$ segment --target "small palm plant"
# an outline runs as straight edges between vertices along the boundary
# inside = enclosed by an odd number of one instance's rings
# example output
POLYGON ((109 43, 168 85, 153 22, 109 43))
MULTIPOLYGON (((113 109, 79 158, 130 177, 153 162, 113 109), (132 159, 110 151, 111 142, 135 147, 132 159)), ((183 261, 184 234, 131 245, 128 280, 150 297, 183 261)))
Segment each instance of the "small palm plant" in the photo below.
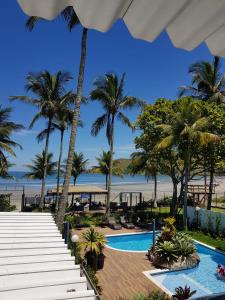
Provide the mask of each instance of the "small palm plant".
POLYGON ((162 262, 162 263, 166 263, 169 265, 170 265, 176 261, 178 257, 177 257, 175 245, 170 241, 163 241, 165 242, 161 242, 157 243, 156 247, 155 248, 156 253, 160 258, 162 262))
POLYGON ((102 251, 106 243, 106 240, 103 234, 97 231, 96 231, 94 227, 92 227, 85 231, 82 235, 82 240, 81 244, 84 248, 85 252, 86 252, 85 257, 87 260, 87 265, 91 267, 92 267, 92 269, 96 271, 97 269, 98 262, 98 258, 102 253, 101 257, 103 255, 102 251))
POLYGON ((187 287, 186 284, 184 288, 180 287, 182 286, 176 288, 175 290, 175 294, 171 297, 175 300, 185 300, 191 298, 196 292, 196 290, 192 291, 191 292, 190 287, 187 287))

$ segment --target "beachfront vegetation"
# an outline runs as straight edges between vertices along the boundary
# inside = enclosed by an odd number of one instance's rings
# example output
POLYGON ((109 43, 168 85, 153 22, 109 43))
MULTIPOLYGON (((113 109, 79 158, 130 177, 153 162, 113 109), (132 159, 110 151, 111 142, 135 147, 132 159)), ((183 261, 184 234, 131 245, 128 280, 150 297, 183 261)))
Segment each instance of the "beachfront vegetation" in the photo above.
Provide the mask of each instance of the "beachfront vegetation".
POLYGON ((22 125, 14 123, 15 122, 10 121, 10 117, 12 110, 11 108, 3 108, 0 104, 0 177, 5 178, 7 178, 11 176, 8 174, 8 170, 10 166, 12 166, 9 161, 7 156, 8 154, 13 156, 17 156, 16 155, 14 151, 14 148, 18 147, 18 148, 22 149, 21 145, 20 145, 14 141, 11 137, 13 133, 20 131, 23 127, 22 125))
POLYGON ((106 127, 106 135, 108 142, 110 150, 109 170, 108 179, 108 191, 106 205, 106 212, 109 216, 110 211, 109 210, 110 204, 111 190, 113 167, 114 139, 114 129, 116 120, 118 120, 133 130, 134 128, 128 117, 123 113, 124 110, 131 109, 135 107, 143 106, 144 102, 136 97, 130 96, 124 96, 125 72, 122 76, 120 80, 115 73, 106 73, 103 77, 99 77, 94 84, 94 89, 90 92, 90 97, 92 101, 99 101, 104 111, 103 115, 97 118, 93 124, 91 132, 93 136, 97 135, 103 127, 106 127))
MULTIPOLYGON (((100 173, 104 175, 105 175, 105 186, 107 191, 108 189, 108 183, 110 163, 110 151, 105 151, 103 150, 102 154, 98 157, 96 157, 96 159, 98 163, 98 165, 92 168, 92 172, 96 173, 100 173)), ((123 177, 123 171, 121 167, 119 162, 117 160, 113 160, 112 175, 119 176, 123 177)))
MULTIPOLYGON (((173 101, 165 99, 159 99, 153 104, 146 106, 137 121, 137 126, 141 131, 141 135, 135 139, 136 148, 147 153, 149 157, 157 155, 158 159, 158 163, 159 173, 170 176, 173 186, 173 195, 171 205, 171 214, 175 215, 180 207, 186 200, 187 185, 189 181, 197 176, 205 176, 210 173, 214 175, 224 161, 225 145, 224 141, 225 133, 225 110, 221 107, 214 103, 210 103, 190 98, 183 98, 173 101), (178 184, 180 184, 180 193, 178 196, 178 184)), ((209 190, 212 194, 213 185, 213 181, 210 180, 210 186, 209 190)))
POLYGON ((59 71, 57 74, 51 74, 47 71, 45 71, 37 74, 29 73, 26 78, 26 88, 27 92, 31 91, 34 95, 34 97, 26 96, 11 96, 10 99, 13 100, 19 100, 26 103, 33 105, 38 109, 38 111, 33 118, 28 128, 32 128, 35 123, 40 119, 43 118, 47 120, 47 127, 46 134, 38 135, 38 140, 45 138, 44 157, 44 172, 42 178, 42 186, 41 193, 40 208, 43 208, 44 203, 45 187, 45 183, 47 172, 47 163, 49 143, 49 139, 53 121, 56 116, 58 111, 67 103, 71 101, 72 92, 65 92, 65 84, 73 77, 68 73, 59 71))
POLYGON ((53 162, 52 159, 53 159, 53 155, 52 153, 48 153, 46 162, 45 161, 46 158, 45 151, 41 151, 43 152, 40 154, 36 154, 34 159, 32 160, 32 164, 25 165, 30 171, 23 176, 29 179, 38 179, 43 180, 44 176, 48 176, 55 175, 56 173, 57 162, 53 162), (45 169, 45 164, 46 164, 46 168, 45 169))
MULTIPOLYGON (((60 230, 62 229, 63 219, 64 221, 64 215, 66 208, 67 201, 72 167, 74 150, 74 147, 76 139, 77 127, 79 123, 80 110, 82 99, 83 86, 85 65, 86 61, 86 49, 88 28, 82 27, 81 49, 80 60, 79 71, 77 79, 77 84, 76 95, 73 102, 73 117, 71 125, 71 132, 69 144, 69 148, 67 160, 67 164, 65 174, 64 187, 63 192, 60 198, 59 207, 56 218, 57 224, 60 230)), ((61 15, 65 21, 66 24, 69 30, 70 31, 79 25, 81 25, 80 21, 77 16, 72 6, 67 6, 61 13, 61 15)), ((28 19, 26 25, 30 30, 33 30, 35 23, 41 19, 37 16, 33 16, 28 19)))
POLYGON ((74 152, 74 154, 72 168, 71 176, 73 177, 73 182, 75 187, 77 179, 82 173, 84 173, 87 169, 88 159, 85 159, 84 154, 82 152, 78 153, 74 152))

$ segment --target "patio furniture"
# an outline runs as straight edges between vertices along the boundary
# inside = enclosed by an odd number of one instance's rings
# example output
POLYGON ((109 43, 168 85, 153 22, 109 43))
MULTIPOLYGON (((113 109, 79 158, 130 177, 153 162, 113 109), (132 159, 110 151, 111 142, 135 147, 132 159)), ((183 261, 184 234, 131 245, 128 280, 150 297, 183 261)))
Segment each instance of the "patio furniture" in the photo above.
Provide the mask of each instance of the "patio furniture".
POLYGON ((127 222, 125 218, 125 216, 120 216, 120 222, 122 226, 128 229, 134 229, 135 227, 136 226, 132 223, 127 222))
POLYGON ((120 224, 117 224, 114 217, 109 217, 108 220, 108 226, 113 229, 115 230, 119 230, 123 228, 122 227, 120 224))

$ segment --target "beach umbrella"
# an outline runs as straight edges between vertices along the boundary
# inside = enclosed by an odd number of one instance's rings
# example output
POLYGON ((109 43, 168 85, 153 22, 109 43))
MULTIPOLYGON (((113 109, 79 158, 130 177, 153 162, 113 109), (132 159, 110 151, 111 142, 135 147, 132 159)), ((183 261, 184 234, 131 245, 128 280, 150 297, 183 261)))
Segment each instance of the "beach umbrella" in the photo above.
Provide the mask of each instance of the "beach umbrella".
POLYGON ((213 55, 221 56, 225 56, 225 0, 17 0, 24 12, 30 16, 37 16, 49 20, 53 19, 67 6, 73 6, 80 21, 84 27, 98 30, 104 32, 108 30, 118 19, 122 19, 133 37, 152 42, 163 30, 166 30, 172 42, 176 47, 188 50, 192 50, 204 41, 213 55))

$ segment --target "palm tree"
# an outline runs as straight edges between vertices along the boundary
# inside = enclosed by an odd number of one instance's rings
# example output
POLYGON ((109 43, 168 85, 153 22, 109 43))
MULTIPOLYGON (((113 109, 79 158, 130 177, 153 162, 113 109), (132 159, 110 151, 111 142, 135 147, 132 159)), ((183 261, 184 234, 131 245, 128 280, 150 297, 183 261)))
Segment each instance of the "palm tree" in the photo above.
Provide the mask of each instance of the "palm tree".
POLYGON ((42 180, 46 175, 48 176, 56 174, 56 172, 57 162, 54 162, 52 161, 53 155, 52 153, 48 153, 47 156, 47 169, 45 163, 45 159, 46 155, 44 149, 41 154, 36 154, 34 159, 32 160, 32 164, 27 164, 26 166, 30 171, 23 176, 29 179, 38 179, 42 180))
MULTIPOLYGON (((68 193, 69 187, 72 168, 74 149, 76 138, 77 128, 79 120, 83 89, 84 74, 86 59, 86 50, 87 38, 88 28, 83 27, 82 33, 81 46, 81 51, 79 71, 77 82, 77 90, 76 97, 74 100, 74 113, 71 127, 71 131, 67 161, 64 184, 63 193, 62 193, 57 214, 56 219, 57 224, 61 232, 65 213, 66 205, 68 198, 68 193)), ((72 6, 68 6, 63 10, 61 14, 66 22, 67 26, 70 31, 75 27, 80 24, 80 22, 72 6)), ((27 22, 27 26, 31 31, 35 24, 40 18, 34 16, 29 18, 27 22)))
POLYGON ((143 101, 135 97, 129 96, 124 96, 123 91, 124 88, 125 72, 122 76, 120 81, 116 74, 112 73, 106 73, 105 76, 98 78, 94 84, 94 89, 91 91, 90 96, 91 100, 100 102, 104 110, 104 114, 97 118, 93 124, 91 132, 93 136, 97 136, 101 129, 106 125, 106 134, 108 141, 110 149, 110 162, 109 167, 108 186, 108 190, 106 208, 106 213, 109 214, 109 210, 111 190, 113 163, 114 139, 114 131, 115 121, 119 120, 133 130, 134 128, 127 116, 124 115, 123 110, 127 109, 131 109, 135 107, 143 105, 143 101))
POLYGON ((156 153, 148 153, 144 151, 139 151, 141 152, 136 152, 132 153, 131 158, 132 158, 131 162, 129 166, 129 170, 132 175, 140 173, 144 174, 148 181, 152 177, 154 181, 154 194, 153 199, 154 203, 154 207, 157 207, 157 177, 159 170, 159 158, 156 153))
POLYGON ((190 66, 189 71, 192 77, 192 85, 188 86, 182 86, 179 88, 180 92, 180 96, 187 95, 206 101, 214 102, 218 104, 225 103, 225 76, 220 71, 221 67, 220 58, 215 56, 212 63, 205 61, 201 61, 194 64, 190 66))
MULTIPOLYGON (((103 150, 102 154, 98 157, 96 157, 97 163, 98 161, 98 166, 93 167, 93 171, 98 172, 105 175, 105 182, 106 190, 108 190, 108 180, 109 176, 110 158, 110 151, 107 151, 107 152, 103 150)), ((123 177, 123 172, 118 162, 117 161, 113 161, 112 175, 123 177)))
POLYGON ((0 177, 6 179, 14 179, 14 177, 10 175, 8 171, 10 167, 14 166, 15 164, 10 163, 6 158, 6 160, 2 159, 0 159, 0 177))
POLYGON ((157 150, 169 148, 174 147, 178 147, 183 152, 184 160, 184 195, 183 212, 184 226, 187 230, 187 202, 188 184, 190 172, 191 157, 192 149, 195 143, 204 146, 211 142, 217 142, 220 138, 216 135, 206 131, 209 126, 207 117, 202 117, 201 102, 197 100, 193 100, 190 96, 185 98, 182 98, 172 120, 171 121, 171 125, 165 124, 161 124, 157 127, 161 128, 165 135, 165 136, 156 146, 157 150))
POLYGON ((0 104, 0 163, 3 171, 3 169, 5 170, 3 173, 7 170, 8 170, 9 163, 7 159, 6 154, 7 153, 13 156, 17 156, 16 155, 14 151, 13 148, 18 147, 22 149, 21 145, 12 140, 10 136, 15 132, 16 132, 24 128, 22 125, 9 121, 10 115, 13 109, 9 108, 3 108, 0 104))
POLYGON ((44 203, 45 185, 45 181, 47 173, 46 169, 47 167, 47 159, 49 143, 49 138, 52 127, 53 120, 57 113, 60 107, 64 104, 69 101, 72 94, 71 92, 65 93, 65 84, 73 77, 68 73, 59 71, 56 75, 52 75, 47 71, 46 71, 36 74, 31 73, 27 75, 26 80, 26 90, 34 93, 35 98, 27 96, 11 96, 10 99, 13 100, 20 100, 26 103, 31 104, 37 107, 38 111, 31 122, 29 128, 32 128, 36 121, 42 118, 47 119, 47 129, 45 137, 46 137, 44 154, 45 152, 45 162, 44 175, 42 179, 41 199, 40 204, 40 208, 42 208, 44 203))
POLYGON ((71 175, 73 176, 74 180, 74 186, 76 185, 77 177, 78 179, 79 175, 85 172, 87 167, 88 159, 84 159, 84 154, 82 153, 75 153, 74 151, 74 157, 73 162, 71 175))

